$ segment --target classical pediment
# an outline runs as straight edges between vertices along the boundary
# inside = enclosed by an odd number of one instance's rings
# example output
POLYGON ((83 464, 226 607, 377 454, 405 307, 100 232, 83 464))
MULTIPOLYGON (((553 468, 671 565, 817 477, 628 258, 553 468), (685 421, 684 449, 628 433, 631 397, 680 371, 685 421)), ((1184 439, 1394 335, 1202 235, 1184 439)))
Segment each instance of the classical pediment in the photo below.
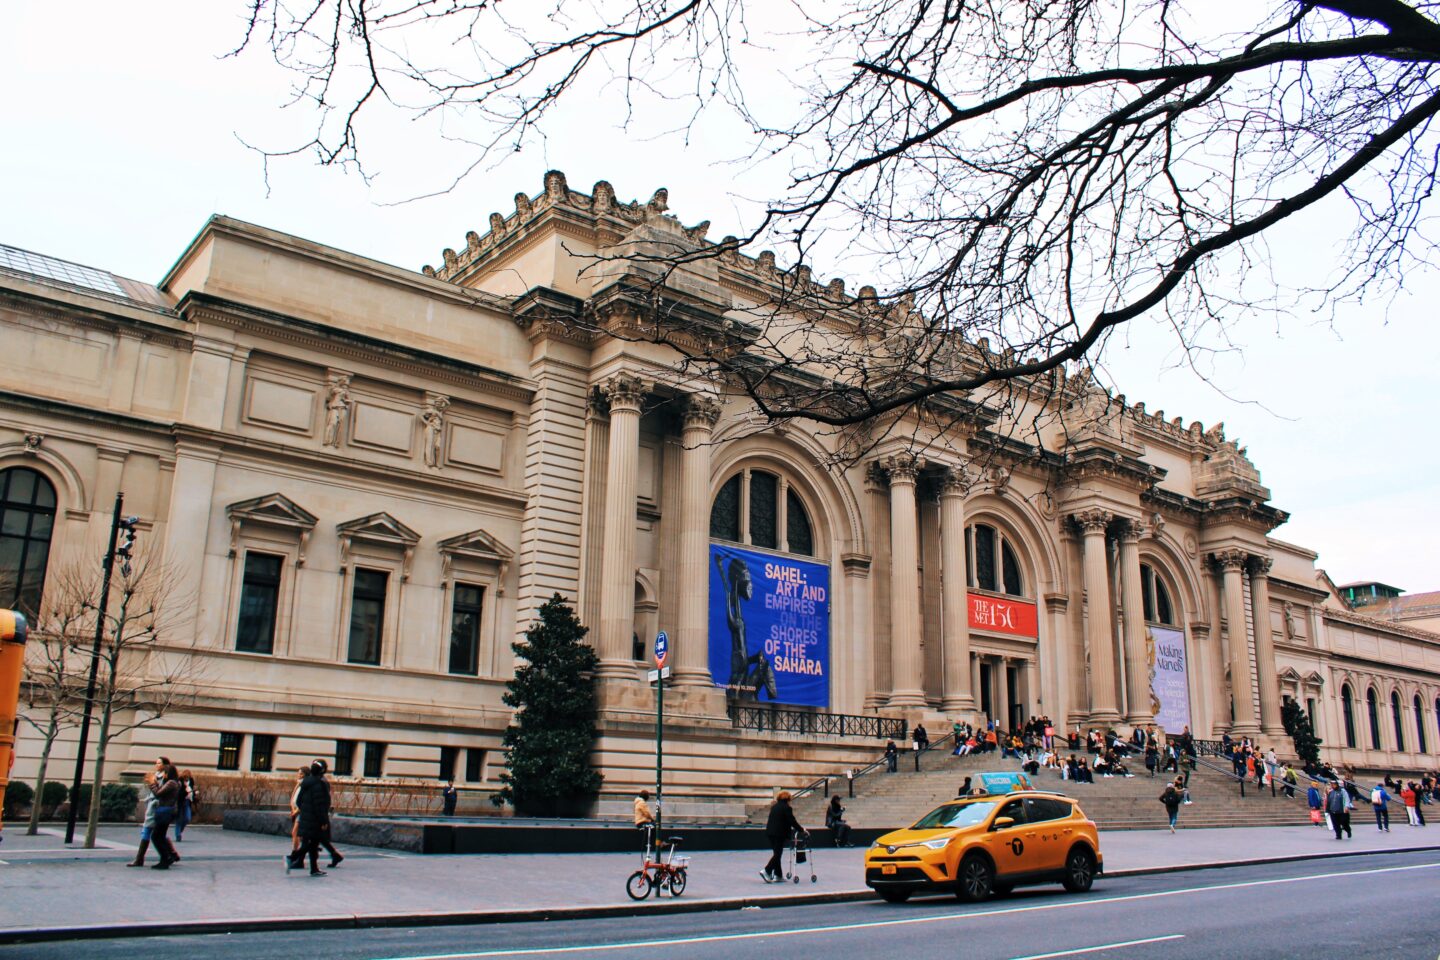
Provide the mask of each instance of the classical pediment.
POLYGON ((336 525, 337 533, 342 539, 394 546, 402 548, 413 547, 420 539, 420 535, 386 512, 381 512, 336 525))
POLYGON ((442 558, 443 576, 449 579, 455 560, 495 567, 498 580, 497 593, 504 594, 503 580, 505 572, 515 553, 485 531, 478 529, 439 541, 438 548, 442 558))
POLYGON ((279 492, 231 504, 226 508, 227 516, 233 521, 244 523, 257 523, 306 530, 313 529, 317 523, 317 518, 279 492))

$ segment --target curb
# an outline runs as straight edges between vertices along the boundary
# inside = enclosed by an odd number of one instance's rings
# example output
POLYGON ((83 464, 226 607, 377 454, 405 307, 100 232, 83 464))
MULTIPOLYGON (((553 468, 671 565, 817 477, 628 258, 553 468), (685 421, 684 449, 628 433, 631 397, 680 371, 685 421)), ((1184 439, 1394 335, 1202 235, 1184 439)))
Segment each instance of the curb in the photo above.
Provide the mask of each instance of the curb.
MULTIPOLYGON (((263 932, 469 925, 608 918, 734 910, 749 908, 772 908, 867 901, 878 898, 869 889, 763 897, 741 897, 652 903, 499 910, 415 912, 391 914, 340 914, 298 917, 274 917, 181 921, 163 921, 7 930, 0 930, 0 945, 76 940, 263 932)), ((1376 850, 1340 850, 1333 853, 1279 856, 1107 871, 1103 877, 1133 877, 1325 859, 1440 851, 1440 844, 1376 850)))

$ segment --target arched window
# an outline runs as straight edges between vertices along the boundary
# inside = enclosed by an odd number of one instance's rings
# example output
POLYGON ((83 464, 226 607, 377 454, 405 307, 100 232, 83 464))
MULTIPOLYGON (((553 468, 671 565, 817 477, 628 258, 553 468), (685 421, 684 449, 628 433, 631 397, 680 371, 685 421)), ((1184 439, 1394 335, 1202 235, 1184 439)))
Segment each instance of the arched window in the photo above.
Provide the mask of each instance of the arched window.
POLYGON ((1420 696, 1416 694, 1413 699, 1417 738, 1416 749, 1417 753, 1424 753, 1428 751, 1427 738, 1425 728, 1425 721, 1423 713, 1423 703, 1420 696))
POLYGON ((1141 563, 1141 570, 1144 617, 1145 621, 1166 625, 1176 625, 1174 608, 1169 591, 1164 582, 1149 564, 1141 563))
POLYGON ((29 468, 17 467, 0 472, 0 606, 21 610, 33 621, 37 617, 43 591, 56 509, 55 489, 44 476, 29 468))
POLYGON ((1355 724, 1353 692, 1349 684, 1342 685, 1341 695, 1346 747, 1354 748, 1357 743, 1355 724))
POLYGON ((1405 743, 1400 694, 1396 691, 1392 691, 1391 700, 1392 719, 1395 735, 1395 750, 1400 751, 1405 751, 1405 743))
POLYGON ((1372 686, 1367 692, 1367 706, 1372 748, 1376 750, 1382 749, 1380 729, 1378 718, 1378 695, 1372 686))
POLYGON ((1024 583, 1018 556, 1004 532, 988 524, 978 523, 966 528, 965 541, 968 562, 967 566, 969 587, 1015 596, 1025 596, 1024 583))
POLYGON ((736 474, 723 484, 712 504, 709 533, 712 538, 808 556, 814 555, 813 529, 804 502, 790 485, 774 474, 758 470, 748 470, 736 474))

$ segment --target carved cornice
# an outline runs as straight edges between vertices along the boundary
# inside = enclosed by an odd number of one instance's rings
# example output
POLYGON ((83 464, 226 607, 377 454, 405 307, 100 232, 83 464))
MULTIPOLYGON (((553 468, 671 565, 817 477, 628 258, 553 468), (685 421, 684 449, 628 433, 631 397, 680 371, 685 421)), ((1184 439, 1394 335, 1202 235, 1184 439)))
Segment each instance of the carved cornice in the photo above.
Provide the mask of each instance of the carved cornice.
POLYGON ((1214 564, 1224 572, 1243 572, 1251 556, 1245 550, 1232 548, 1214 552, 1210 555, 1214 564))
POLYGON ((1066 455, 1062 474, 1067 481, 1074 482, 1102 480, 1117 484, 1134 491, 1144 493, 1159 483, 1167 474, 1167 470, 1131 457, 1099 446, 1074 450, 1066 455))
POLYGON ((888 488, 888 476, 883 465, 880 461, 876 460, 868 463, 865 468, 864 490, 868 493, 880 493, 888 488))
POLYGON ((643 400, 648 391, 648 384, 640 378, 628 373, 622 372, 614 375, 601 383, 601 389, 608 401, 612 415, 618 411, 640 412, 643 400))
POLYGON ((1110 512, 1095 508, 1089 508, 1074 513, 1070 516, 1076 525, 1087 537, 1099 534, 1103 535, 1115 516, 1110 512))
POLYGON ((596 339, 595 331, 582 323, 584 304, 580 299, 548 288, 536 287, 517 298, 512 308, 512 317, 532 343, 548 339, 561 341, 581 346, 590 346, 596 339))

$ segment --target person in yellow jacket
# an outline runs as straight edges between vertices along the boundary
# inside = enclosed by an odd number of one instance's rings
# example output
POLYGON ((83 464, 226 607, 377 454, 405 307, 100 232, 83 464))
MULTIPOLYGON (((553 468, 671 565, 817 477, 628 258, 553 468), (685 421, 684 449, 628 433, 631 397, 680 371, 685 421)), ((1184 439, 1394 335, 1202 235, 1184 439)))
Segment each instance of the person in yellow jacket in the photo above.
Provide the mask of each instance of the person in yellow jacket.
POLYGON ((638 792, 633 804, 634 814, 634 824, 639 830, 654 825, 654 816, 648 804, 649 790, 643 789, 638 792))

